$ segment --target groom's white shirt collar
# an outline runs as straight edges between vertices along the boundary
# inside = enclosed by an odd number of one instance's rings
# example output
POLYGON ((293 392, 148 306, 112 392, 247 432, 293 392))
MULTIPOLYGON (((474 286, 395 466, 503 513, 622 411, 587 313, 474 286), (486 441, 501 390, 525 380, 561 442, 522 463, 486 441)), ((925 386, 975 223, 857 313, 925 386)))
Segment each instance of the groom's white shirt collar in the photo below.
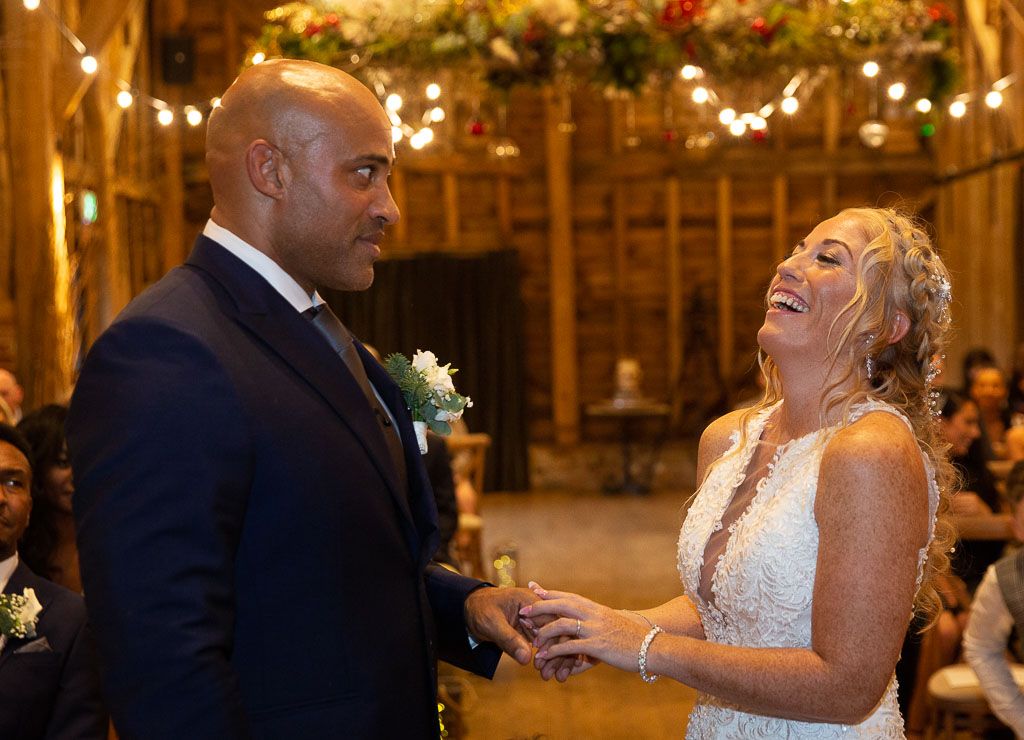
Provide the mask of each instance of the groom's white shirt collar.
POLYGON ((307 294, 297 282, 271 258, 245 241, 229 230, 217 224, 211 218, 204 227, 203 235, 216 242, 255 271, 265 280, 300 313, 312 307, 321 305, 325 302, 316 291, 311 295, 307 294))
POLYGON ((6 588, 10 579, 17 567, 19 562, 19 558, 16 551, 14 554, 0 562, 0 593, 6 588))

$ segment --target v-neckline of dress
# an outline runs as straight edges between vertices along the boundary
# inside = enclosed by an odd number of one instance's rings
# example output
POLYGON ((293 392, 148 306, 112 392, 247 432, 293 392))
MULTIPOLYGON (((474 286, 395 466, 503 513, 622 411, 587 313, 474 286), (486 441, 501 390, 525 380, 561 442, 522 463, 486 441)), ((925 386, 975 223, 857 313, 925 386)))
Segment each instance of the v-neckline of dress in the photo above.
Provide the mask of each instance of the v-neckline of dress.
POLYGON ((822 427, 786 441, 778 446, 767 464, 765 473, 754 485, 754 492, 744 509, 729 526, 725 543, 710 575, 710 600, 705 600, 703 593, 704 575, 708 547, 715 532, 723 528, 723 518, 733 502, 739 488, 747 479, 754 454, 761 443, 765 428, 772 417, 782 406, 784 402, 780 401, 774 405, 760 412, 751 431, 757 435, 750 435, 743 450, 739 452, 740 460, 728 494, 722 498, 714 522, 704 541, 697 576, 697 598, 703 606, 717 613, 718 577, 721 565, 730 555, 737 530, 741 527, 765 496, 765 492, 773 481, 775 470, 783 456, 806 440, 832 429, 837 425, 822 427))

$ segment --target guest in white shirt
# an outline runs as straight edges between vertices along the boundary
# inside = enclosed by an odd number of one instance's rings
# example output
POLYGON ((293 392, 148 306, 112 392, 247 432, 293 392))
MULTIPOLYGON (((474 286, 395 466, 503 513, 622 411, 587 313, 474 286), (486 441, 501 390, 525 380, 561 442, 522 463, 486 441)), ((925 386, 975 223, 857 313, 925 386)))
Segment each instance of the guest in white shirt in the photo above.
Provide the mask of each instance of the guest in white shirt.
MULTIPOLYGON (((1017 737, 1024 737, 1024 693, 1014 680, 1010 670, 1007 652, 1008 642, 1012 628, 1016 625, 1020 634, 1024 635, 1024 548, 989 567, 975 594, 963 643, 965 658, 977 675, 981 686, 995 715, 1012 729, 1017 737)), ((1024 540, 1024 461, 1015 464, 1008 476, 1006 494, 1013 507, 1013 528, 1017 539, 1024 540)))

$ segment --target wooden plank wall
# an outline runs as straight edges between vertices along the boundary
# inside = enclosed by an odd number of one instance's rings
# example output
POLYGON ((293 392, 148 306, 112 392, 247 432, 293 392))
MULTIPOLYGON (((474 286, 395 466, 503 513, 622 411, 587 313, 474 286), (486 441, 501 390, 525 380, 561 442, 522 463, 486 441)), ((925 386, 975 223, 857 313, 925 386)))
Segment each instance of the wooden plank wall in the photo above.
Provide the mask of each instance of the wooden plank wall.
POLYGON ((943 176, 937 189, 936 225, 944 258, 953 275, 955 336, 947 357, 949 382, 961 383, 961 358, 970 347, 987 346, 1006 369, 1012 367, 1017 346, 1024 338, 1024 198, 1022 187, 1024 152, 1024 17, 1009 4, 993 4, 978 0, 967 0, 961 51, 965 72, 960 89, 974 94, 964 118, 945 128, 937 149, 937 171, 943 176), (981 100, 994 81, 1015 71, 1018 80, 1004 91, 1004 104, 999 110, 988 110, 981 100))
POLYGON ((571 136, 569 179, 551 170, 565 166, 565 135, 550 114, 555 93, 524 90, 512 94, 508 128, 523 150, 520 159, 510 163, 481 159, 484 142, 458 136, 453 152, 401 153, 395 186, 405 218, 390 247, 398 251, 477 251, 508 244, 519 251, 527 351, 527 401, 531 441, 567 443, 614 436, 615 425, 586 417, 585 407, 612 395, 615 360, 626 355, 640 359, 645 392, 664 401, 695 387, 716 389, 706 376, 718 363, 725 388, 730 391, 751 368, 756 350, 755 334, 763 318, 763 295, 775 263, 824 216, 843 206, 903 201, 928 205, 932 163, 909 129, 896 126, 888 149, 880 155, 866 151, 856 140, 857 118, 820 113, 783 124, 798 147, 786 147, 773 138, 761 144, 724 142, 698 155, 660 143, 660 99, 639 99, 634 107, 641 147, 622 146, 622 101, 610 101, 589 91, 578 91, 571 97, 576 131, 571 136), (711 328, 708 337, 687 339, 699 319, 711 328), (501 214, 507 212, 510 223, 502 229, 501 214))

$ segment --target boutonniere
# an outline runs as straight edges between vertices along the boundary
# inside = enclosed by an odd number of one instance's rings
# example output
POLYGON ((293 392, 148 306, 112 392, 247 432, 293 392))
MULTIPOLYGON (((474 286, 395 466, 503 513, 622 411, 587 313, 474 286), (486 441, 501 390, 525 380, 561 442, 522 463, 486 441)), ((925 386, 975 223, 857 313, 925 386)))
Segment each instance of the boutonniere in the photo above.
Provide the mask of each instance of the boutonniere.
POLYGON ((450 363, 440 366, 433 352, 417 350, 411 361, 399 352, 385 357, 385 367, 400 389, 407 407, 411 414, 421 454, 427 452, 426 428, 445 436, 451 433, 451 423, 461 418, 464 409, 472 406, 471 398, 457 394, 451 377, 458 371, 450 367, 450 363))
POLYGON ((19 638, 34 638, 36 634, 36 627, 42 607, 32 588, 25 588, 22 595, 12 594, 0 594, 0 646, 10 637, 19 638))

